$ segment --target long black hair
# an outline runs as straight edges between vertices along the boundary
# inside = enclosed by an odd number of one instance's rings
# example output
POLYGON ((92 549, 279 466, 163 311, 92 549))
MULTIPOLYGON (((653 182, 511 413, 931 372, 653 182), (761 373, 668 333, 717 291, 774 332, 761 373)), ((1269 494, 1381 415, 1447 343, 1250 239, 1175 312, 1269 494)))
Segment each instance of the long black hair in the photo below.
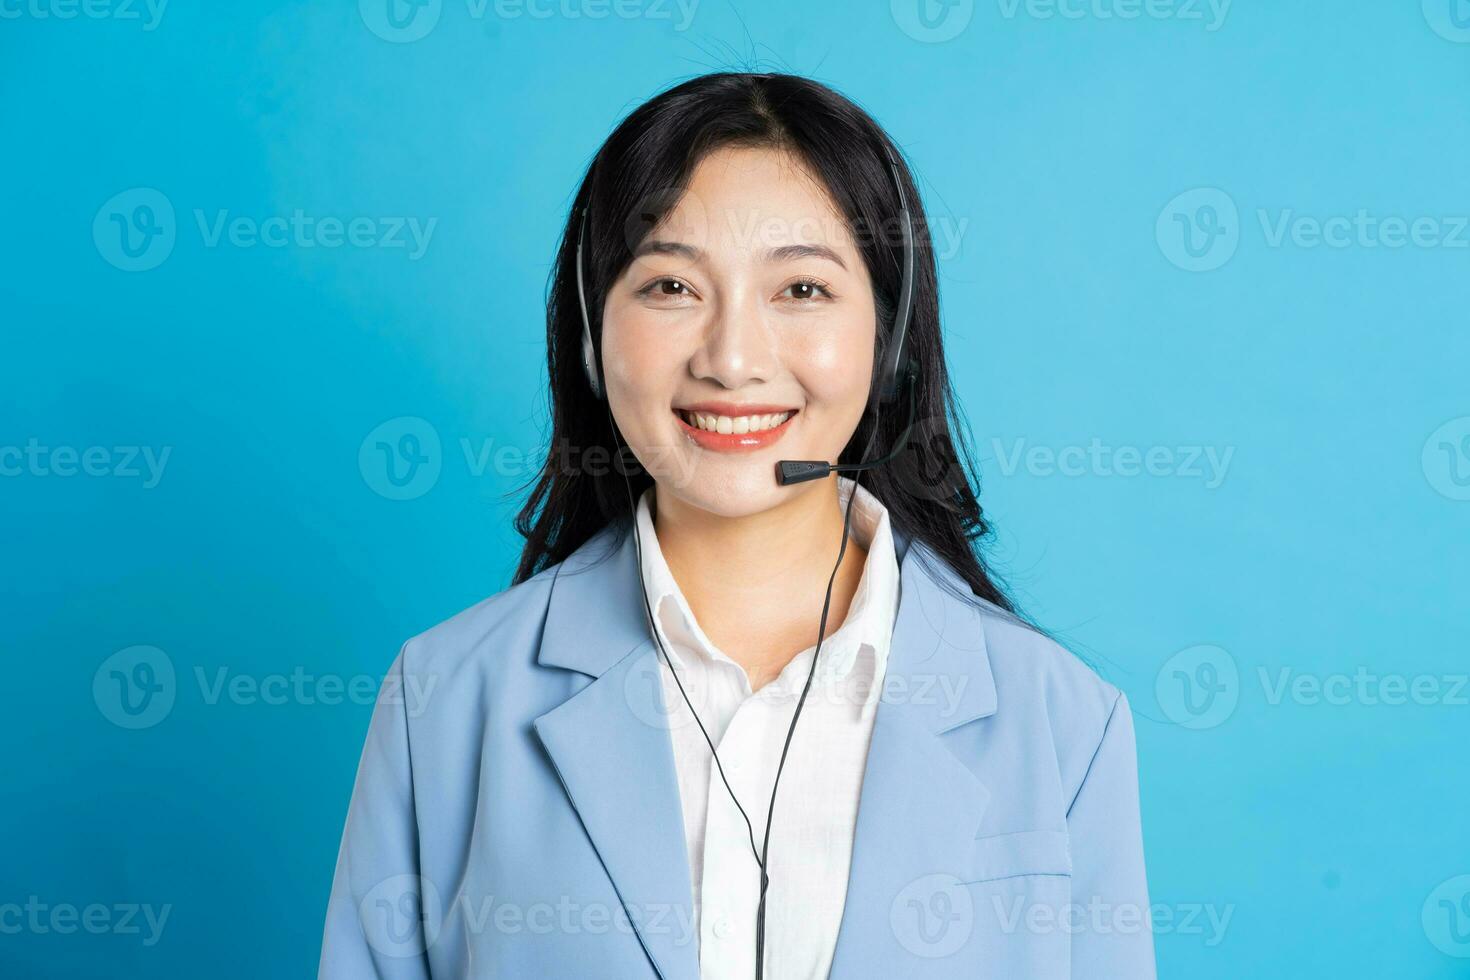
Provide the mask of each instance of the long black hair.
MULTIPOLYGON (((849 225, 868 270, 879 310, 891 309, 900 288, 902 241, 896 230, 900 208, 884 148, 893 145, 885 132, 856 104, 820 83, 794 75, 718 72, 687 80, 640 105, 618 125, 589 164, 564 228, 547 296, 547 348, 552 434, 547 458, 514 525, 526 540, 513 585, 561 561, 611 522, 626 534, 633 528, 624 476, 632 482, 635 502, 653 480, 631 455, 611 445, 606 406, 593 395, 581 366, 581 316, 577 292, 577 246, 583 209, 590 213, 585 250, 588 305, 594 336, 600 336, 599 315, 608 290, 626 268, 639 241, 676 205, 696 165, 708 152, 728 146, 769 148, 791 153, 821 180, 849 225)), ((892 527, 924 542, 968 583, 973 594, 1011 612, 1013 605, 977 547, 990 532, 974 488, 979 481, 967 442, 953 437, 952 420, 960 420, 943 355, 933 249, 925 214, 911 174, 894 146, 913 224, 915 275, 909 345, 916 366, 914 422, 907 450, 891 463, 860 473, 861 483, 887 507, 892 527)), ((876 456, 888 453, 908 420, 903 407, 888 406, 878 416, 864 415, 838 462, 858 462, 872 435, 876 456)), ((879 331, 875 365, 888 338, 879 331)))

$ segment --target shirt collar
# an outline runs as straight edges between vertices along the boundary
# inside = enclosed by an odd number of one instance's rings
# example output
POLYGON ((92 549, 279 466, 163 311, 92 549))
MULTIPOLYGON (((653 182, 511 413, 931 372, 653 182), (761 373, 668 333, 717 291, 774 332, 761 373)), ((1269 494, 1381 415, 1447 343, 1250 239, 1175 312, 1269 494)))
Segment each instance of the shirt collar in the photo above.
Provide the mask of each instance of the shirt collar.
MULTIPOLYGON (((858 496, 853 505, 850 544, 854 541, 867 550, 867 559, 845 621, 835 631, 830 628, 822 644, 819 677, 836 681, 845 680, 858 662, 873 667, 872 681, 882 677, 888 657, 899 598, 899 569, 888 509, 869 491, 848 477, 837 475, 838 504, 844 509, 855 488, 858 496), (860 648, 866 647, 872 655, 859 659, 860 648)), ((663 555, 656 534, 649 502, 654 491, 650 486, 638 500, 636 519, 642 547, 642 572, 660 639, 674 664, 684 666, 685 649, 714 660, 734 664, 733 660, 714 646, 696 620, 663 555)))

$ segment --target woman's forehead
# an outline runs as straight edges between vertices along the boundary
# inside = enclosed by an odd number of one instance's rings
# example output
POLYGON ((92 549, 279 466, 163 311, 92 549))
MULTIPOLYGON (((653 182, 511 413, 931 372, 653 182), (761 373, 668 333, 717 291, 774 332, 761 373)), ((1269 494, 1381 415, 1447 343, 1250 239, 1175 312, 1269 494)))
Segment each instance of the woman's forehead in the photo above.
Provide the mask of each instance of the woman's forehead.
POLYGON ((725 147, 710 152, 695 166, 686 190, 650 234, 653 238, 677 240, 708 251, 746 251, 760 255, 792 246, 822 246, 847 257, 857 253, 849 225, 820 179, 794 154, 771 147, 725 147))

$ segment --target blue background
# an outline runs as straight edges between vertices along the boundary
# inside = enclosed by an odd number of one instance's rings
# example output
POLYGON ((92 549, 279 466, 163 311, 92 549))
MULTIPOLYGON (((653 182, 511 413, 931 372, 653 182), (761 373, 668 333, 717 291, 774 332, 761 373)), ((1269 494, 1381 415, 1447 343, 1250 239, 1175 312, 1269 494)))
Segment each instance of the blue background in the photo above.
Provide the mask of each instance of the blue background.
POLYGON ((326 896, 371 699, 331 698, 321 679, 376 685, 403 640, 507 585, 520 544, 510 522, 546 436, 542 293, 576 179, 618 117, 676 79, 727 67, 800 71, 833 85, 867 107, 908 153, 936 228, 963 229, 957 249, 938 244, 949 357, 983 469, 983 502, 999 528, 992 554, 1026 610, 1126 691, 1135 708, 1150 895, 1172 922, 1156 934, 1160 976, 1470 977, 1470 903, 1446 918, 1470 888, 1470 706, 1466 543, 1470 541, 1470 230, 1470 3, 1236 2, 1220 13, 1192 0, 961 3, 947 10, 898 3, 699 2, 689 23, 670 0, 610 8, 579 0, 537 10, 441 0, 396 34, 380 1, 219 4, 71 8, 62 0, 5 0, 0 26, 0 218, 0 433, 4 680, 0 903, 170 907, 162 936, 27 928, 0 933, 0 976, 314 976, 326 896), (299 209, 308 217, 435 220, 427 247, 235 244, 207 233, 221 215, 258 222, 299 209), (109 684, 137 645, 150 666, 174 669, 171 708, 136 730, 109 684), (1437 686, 1428 703, 1384 704, 1372 684, 1335 699, 1272 693, 1281 676, 1328 683, 1365 674, 1437 686), (1317 246, 1300 220, 1427 218, 1425 240, 1395 247, 1371 231, 1317 246), (1100 462, 1055 470, 1042 455, 1096 442, 1157 455, 1152 476, 1100 462), (422 434, 419 482, 395 488, 375 443, 422 434), (309 676, 283 703, 212 691, 220 678, 260 683, 309 676), (158 199, 151 245, 129 260, 116 227, 158 199), (18 459, 26 446, 99 450, 96 475, 66 475, 65 456, 18 459), (159 480, 116 446, 170 452, 159 480), (1215 473, 1191 456, 1208 449, 1229 464, 1215 473))

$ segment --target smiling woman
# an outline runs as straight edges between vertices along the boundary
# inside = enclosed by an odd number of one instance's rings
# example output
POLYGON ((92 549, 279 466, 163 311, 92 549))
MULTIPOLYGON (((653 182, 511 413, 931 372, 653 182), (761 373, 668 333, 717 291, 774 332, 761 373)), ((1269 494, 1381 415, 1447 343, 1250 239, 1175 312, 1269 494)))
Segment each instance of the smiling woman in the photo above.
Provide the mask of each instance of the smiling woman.
POLYGON ((872 977, 1153 978, 1131 712, 1122 693, 1017 615, 974 544, 987 534, 945 364, 932 247, 917 188, 888 136, 857 106, 821 84, 789 75, 724 73, 695 78, 653 98, 621 123, 593 158, 568 217, 547 304, 552 449, 516 525, 527 541, 513 585, 404 644, 388 683, 437 683, 433 703, 414 715, 384 698, 375 709, 344 832, 326 925, 320 976, 773 978, 872 977), (1102 904, 1109 921, 1078 929, 1072 909, 1102 904), (562 468, 570 445, 581 459, 617 457, 617 467, 562 468), (786 480, 781 461, 796 461, 817 479, 786 480))

